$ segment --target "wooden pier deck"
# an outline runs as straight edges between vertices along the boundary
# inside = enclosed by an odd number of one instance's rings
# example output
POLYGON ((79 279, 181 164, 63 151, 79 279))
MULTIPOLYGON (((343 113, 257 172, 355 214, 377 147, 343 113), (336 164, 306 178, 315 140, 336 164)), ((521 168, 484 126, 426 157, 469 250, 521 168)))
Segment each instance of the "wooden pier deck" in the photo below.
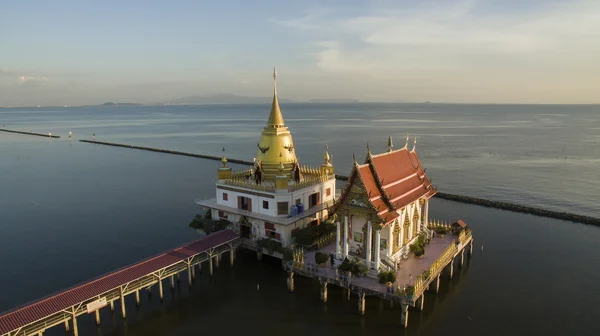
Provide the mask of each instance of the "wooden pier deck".
MULTIPOLYGON (((307 252, 298 260, 289 263, 286 268, 289 273, 288 288, 293 291, 293 278, 294 274, 318 280, 321 284, 321 297, 323 301, 327 301, 327 284, 333 284, 348 290, 348 297, 352 291, 358 295, 360 313, 364 314, 364 301, 367 296, 377 297, 381 299, 401 304, 402 310, 401 323, 403 327, 408 327, 408 307, 413 306, 422 311, 424 304, 424 294, 428 289, 436 293, 439 291, 440 278, 443 271, 447 269, 450 279, 453 275, 455 259, 460 259, 459 266, 463 266, 465 250, 472 254, 473 239, 471 231, 463 231, 457 236, 450 234, 440 237, 433 238, 426 248, 426 254, 421 258, 417 258, 412 255, 407 259, 400 261, 395 284, 391 289, 384 284, 380 284, 377 279, 369 276, 355 277, 349 277, 330 265, 318 267, 313 259, 316 252, 307 252), (415 289, 412 294, 406 294, 395 291, 396 287, 403 288, 410 286, 415 289)), ((318 251, 332 254, 335 250, 334 243, 318 251)))
POLYGON ((96 323, 100 324, 99 309, 107 305, 114 311, 114 301, 120 301, 122 316, 126 318, 125 296, 132 293, 136 294, 136 301, 139 306, 139 291, 158 284, 160 299, 163 299, 163 280, 170 278, 170 286, 174 288, 175 276, 179 277, 180 272, 187 271, 190 286, 195 275, 195 266, 208 260, 210 275, 213 271, 213 258, 218 265, 222 253, 230 252, 230 262, 234 263, 234 255, 238 242, 239 236, 231 230, 224 230, 209 235, 204 238, 104 275, 60 292, 51 295, 10 311, 0 314, 0 335, 5 336, 37 335, 41 336, 46 329, 64 323, 67 332, 72 324, 74 336, 78 336, 77 317, 84 314, 95 313, 96 323))

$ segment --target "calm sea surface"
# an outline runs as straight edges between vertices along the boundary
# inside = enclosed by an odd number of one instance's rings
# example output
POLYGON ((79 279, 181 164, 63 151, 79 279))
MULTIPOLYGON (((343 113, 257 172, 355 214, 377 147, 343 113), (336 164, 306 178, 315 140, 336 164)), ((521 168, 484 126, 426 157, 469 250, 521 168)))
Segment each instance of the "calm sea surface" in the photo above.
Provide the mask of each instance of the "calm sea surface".
MULTIPOLYGON (((213 197, 218 162, 163 154, 80 143, 78 139, 95 139, 200 153, 219 155, 224 146, 229 157, 251 160, 269 112, 269 106, 200 106, 0 109, 0 127, 62 135, 59 140, 0 132, 0 312, 199 237, 187 225, 198 210, 192 199, 213 197), (68 141, 68 132, 73 132, 75 141, 68 141)), ((430 217, 449 220, 462 218, 475 230, 475 257, 450 281, 444 278, 440 295, 427 294, 424 312, 410 311, 408 330, 400 329, 400 309, 374 298, 367 298, 366 316, 358 316, 355 296, 349 302, 338 288, 330 288, 329 303, 319 302, 319 283, 297 277, 296 293, 286 293, 285 274, 274 259, 257 262, 254 254, 241 251, 234 267, 223 265, 211 279, 203 273, 190 291, 185 283, 173 293, 167 291, 162 304, 156 292, 151 299, 143 295, 140 310, 130 301, 126 321, 104 308, 98 330, 92 317, 78 319, 81 335, 192 335, 204 333, 235 334, 337 335, 397 333, 413 335, 455 334, 472 335, 539 334, 600 335, 600 291, 596 289, 600 281, 600 228, 434 199, 430 217)), ((406 133, 417 137, 418 153, 439 190, 599 217, 600 171, 600 106, 445 105, 429 104, 282 104, 282 111, 293 136, 300 163, 320 164, 327 142, 338 174, 349 174, 353 150, 359 160, 365 156, 367 141, 373 152, 385 151, 388 134, 393 136, 396 147, 404 146, 406 133)), ((63 335, 65 330, 57 326, 44 335, 63 335)))

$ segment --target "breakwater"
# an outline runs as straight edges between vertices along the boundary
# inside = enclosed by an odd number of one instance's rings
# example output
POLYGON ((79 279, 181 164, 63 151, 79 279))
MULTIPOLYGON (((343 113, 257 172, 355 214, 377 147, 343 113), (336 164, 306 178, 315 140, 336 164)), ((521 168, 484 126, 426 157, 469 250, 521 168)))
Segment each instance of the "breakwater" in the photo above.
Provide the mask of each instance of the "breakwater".
MULTIPOLYGON (((164 149, 155 148, 123 144, 91 140, 79 140, 80 142, 110 146, 128 148, 149 151, 163 153, 200 158, 219 161, 221 160, 221 157, 217 156, 176 151, 164 149)), ((254 164, 250 161, 242 160, 230 158, 226 158, 228 162, 233 163, 249 165, 254 164)))
POLYGON ((593 217, 563 212, 549 210, 527 206, 504 202, 496 201, 461 195, 439 192, 434 196, 442 199, 494 208, 516 212, 524 213, 539 216, 552 218, 600 226, 600 218, 593 217))
MULTIPOLYGON (((472 204, 487 207, 528 214, 544 217, 552 218, 600 226, 600 218, 581 215, 571 213, 561 212, 526 206, 511 203, 496 201, 461 195, 442 192, 439 192, 434 196, 443 199, 458 202, 472 204)), ((129 148, 169 154, 179 155, 206 159, 220 161, 221 157, 217 156, 191 153, 162 149, 147 147, 107 142, 91 140, 78 140, 81 142, 118 147, 129 148)), ((228 162, 247 165, 252 165, 253 161, 241 160, 227 157, 228 162)), ((335 174, 336 179, 347 181, 349 176, 335 174)))
POLYGON ((37 133, 33 132, 29 132, 23 131, 13 130, 2 128, 0 128, 0 131, 12 133, 20 134, 37 136, 55 138, 60 138, 60 136, 48 134, 37 133))

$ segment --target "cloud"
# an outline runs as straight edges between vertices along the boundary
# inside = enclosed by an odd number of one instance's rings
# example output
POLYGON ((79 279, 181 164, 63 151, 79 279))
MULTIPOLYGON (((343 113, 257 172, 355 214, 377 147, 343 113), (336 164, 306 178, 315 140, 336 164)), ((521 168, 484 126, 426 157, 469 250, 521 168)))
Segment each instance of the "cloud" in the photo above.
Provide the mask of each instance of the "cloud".
POLYGON ((35 76, 21 73, 17 71, 12 70, 0 69, 0 77, 8 78, 8 80, 19 85, 27 83, 42 82, 48 82, 49 78, 45 76, 35 76))
POLYGON ((23 84, 27 82, 48 82, 48 78, 44 76, 27 76, 23 75, 18 77, 18 82, 21 84, 23 84))

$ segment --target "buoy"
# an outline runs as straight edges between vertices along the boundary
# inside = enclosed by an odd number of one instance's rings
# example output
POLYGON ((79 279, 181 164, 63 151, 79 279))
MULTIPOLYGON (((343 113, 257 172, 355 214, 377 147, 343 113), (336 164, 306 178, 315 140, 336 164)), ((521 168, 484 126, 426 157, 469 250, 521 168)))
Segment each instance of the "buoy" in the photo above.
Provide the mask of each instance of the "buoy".
POLYGON ((481 248, 481 252, 483 252, 484 248, 482 244, 481 248))
POLYGON ((257 284, 257 291, 259 291, 260 286, 261 285, 257 284))

